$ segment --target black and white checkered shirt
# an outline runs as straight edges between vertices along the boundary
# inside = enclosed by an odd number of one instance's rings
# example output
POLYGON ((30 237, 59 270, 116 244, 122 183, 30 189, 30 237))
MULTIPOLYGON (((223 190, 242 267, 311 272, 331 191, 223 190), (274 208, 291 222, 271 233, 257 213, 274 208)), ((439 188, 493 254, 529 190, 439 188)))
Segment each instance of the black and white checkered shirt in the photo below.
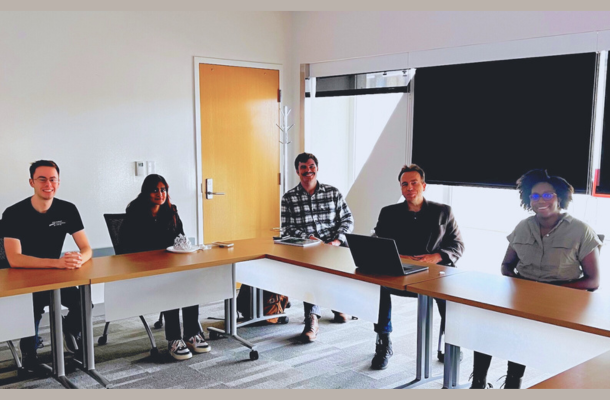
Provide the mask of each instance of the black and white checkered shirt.
POLYGON ((283 230, 283 236, 306 238, 312 235, 327 243, 338 239, 343 243, 347 242, 344 234, 352 232, 354 225, 353 216, 347 204, 338 190, 334 186, 318 183, 314 193, 310 196, 300 183, 296 187, 285 193, 281 203, 281 223, 283 230))

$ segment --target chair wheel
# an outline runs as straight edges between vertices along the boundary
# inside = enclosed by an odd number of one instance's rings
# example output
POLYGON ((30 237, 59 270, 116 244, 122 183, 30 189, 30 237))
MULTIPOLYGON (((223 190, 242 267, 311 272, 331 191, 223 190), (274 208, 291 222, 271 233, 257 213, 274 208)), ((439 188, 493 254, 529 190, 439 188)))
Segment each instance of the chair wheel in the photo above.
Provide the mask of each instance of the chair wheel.
POLYGON ((154 323, 154 327, 155 329, 159 329, 163 327, 163 322, 160 320, 159 320, 154 323))
POLYGON ((212 340, 216 340, 220 338, 220 336, 218 332, 209 330, 209 339, 212 340))
POLYGON ((154 347, 155 348, 151 348, 150 353, 152 359, 154 360, 158 360, 160 356, 160 354, 158 348, 154 347))
POLYGON ((287 316, 282 317, 278 318, 278 323, 281 324, 285 324, 289 323, 289 317, 287 316))
POLYGON ((259 356, 258 352, 254 350, 252 350, 249 355, 251 361, 253 361, 258 360, 259 356))
POLYGON ((105 336, 100 336, 98 339, 98 345, 105 345, 107 342, 107 336, 103 335, 105 336))

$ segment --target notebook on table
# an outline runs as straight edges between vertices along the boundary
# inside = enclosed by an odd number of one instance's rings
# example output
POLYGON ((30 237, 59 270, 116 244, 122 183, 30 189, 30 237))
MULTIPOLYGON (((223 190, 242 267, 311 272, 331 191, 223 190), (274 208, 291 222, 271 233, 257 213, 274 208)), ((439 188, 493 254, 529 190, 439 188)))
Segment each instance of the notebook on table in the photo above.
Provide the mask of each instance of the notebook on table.
POLYGON ((321 243, 321 241, 320 240, 308 239, 289 237, 285 237, 283 238, 274 240, 274 243, 278 244, 282 244, 296 246, 305 247, 315 245, 321 243))

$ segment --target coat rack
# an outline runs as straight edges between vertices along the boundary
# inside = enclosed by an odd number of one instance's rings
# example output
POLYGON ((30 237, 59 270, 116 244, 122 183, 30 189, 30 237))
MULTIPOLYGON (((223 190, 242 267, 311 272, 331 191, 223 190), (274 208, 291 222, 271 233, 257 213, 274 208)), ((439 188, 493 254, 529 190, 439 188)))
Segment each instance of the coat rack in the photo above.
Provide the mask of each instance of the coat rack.
POLYGON ((288 117, 291 111, 287 106, 281 107, 280 105, 280 125, 276 124, 280 131, 280 142, 282 146, 282 172, 281 176, 282 196, 287 190, 288 164, 288 145, 293 142, 289 141, 288 132, 295 124, 288 126, 288 117))

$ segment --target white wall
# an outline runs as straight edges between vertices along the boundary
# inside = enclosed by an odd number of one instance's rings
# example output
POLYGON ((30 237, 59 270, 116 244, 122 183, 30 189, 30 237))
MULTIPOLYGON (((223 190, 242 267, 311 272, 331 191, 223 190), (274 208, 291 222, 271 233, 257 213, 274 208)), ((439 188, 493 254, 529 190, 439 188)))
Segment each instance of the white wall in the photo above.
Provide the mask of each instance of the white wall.
MULTIPOLYGON (((143 178, 134 177, 134 160, 154 160, 157 172, 168 179, 172 201, 177 204, 188 236, 196 236, 196 193, 193 56, 208 57, 289 65, 291 13, 266 12, 0 12, 0 174, 0 211, 33 193, 27 182, 29 163, 38 159, 54 159, 61 167, 61 185, 57 197, 74 202, 81 212, 89 238, 94 248, 110 247, 111 243, 102 217, 103 213, 122 212, 139 191, 143 178)), ((286 95, 290 97, 294 86, 288 77, 284 77, 286 95)), ((65 249, 75 248, 70 239, 65 249)))
MULTIPOLYGON (((293 45, 294 49, 292 74, 295 84, 294 95, 295 121, 299 121, 298 107, 299 103, 298 66, 303 63, 321 63, 333 61, 335 65, 344 66, 347 73, 354 73, 348 70, 354 67, 353 59, 361 58, 359 65, 370 65, 366 58, 384 55, 383 60, 377 62, 396 69, 405 67, 404 63, 411 63, 417 66, 430 61, 439 61, 438 52, 444 53, 445 58, 452 58, 459 62, 460 56, 473 56, 468 48, 463 48, 454 55, 451 49, 475 45, 484 45, 484 51, 500 57, 499 53, 526 56, 556 49, 562 46, 569 50, 590 45, 584 43, 588 38, 579 37, 583 43, 573 43, 562 37, 539 41, 533 47, 518 40, 554 37, 561 35, 591 32, 593 37, 593 48, 610 47, 610 35, 596 35, 595 31, 610 30, 610 11, 553 12, 549 11, 518 11, 512 12, 490 11, 447 11, 443 12, 421 11, 389 11, 367 12, 352 12, 293 12, 293 45)), ((481 48, 475 48, 476 56, 485 57, 481 53, 481 48)), ((301 149, 292 148, 295 155, 301 149)))
MULTIPOLYGON (((371 72, 378 69, 367 69, 372 65, 383 65, 391 69, 508 58, 527 57, 587 51, 606 50, 610 48, 610 12, 391 12, 303 12, 294 14, 294 63, 312 63, 312 70, 331 74, 371 72)), ((499 267, 506 248, 506 236, 527 213, 520 209, 517 191, 464 188, 450 189, 438 186, 428 188, 426 195, 429 199, 452 204, 466 243, 466 253, 459 266, 499 274, 499 267), (499 212, 503 217, 497 225, 499 212)), ((386 182, 367 178, 363 174, 354 184, 348 200, 350 207, 363 208, 359 212, 370 216, 360 224, 356 221, 357 230, 366 234, 378 216, 380 195, 387 196, 386 204, 394 202, 400 194, 394 178, 399 169, 381 157, 377 160, 370 159, 363 171, 375 172, 376 177, 391 176, 386 182)), ((610 232, 610 199, 594 199, 588 196, 576 196, 569 213, 590 224, 599 234, 610 232)), ((606 267, 610 261, 608 249, 603 249, 601 258, 602 286, 610 286, 610 275, 606 267)))
POLYGON ((351 141, 353 127, 354 97, 307 98, 307 106, 310 116, 305 124, 305 128, 307 132, 307 136, 305 148, 307 152, 313 153, 318 159, 320 166, 317 178, 322 182, 335 186, 345 196, 348 192, 352 183, 350 179, 351 163, 351 141))
POLYGON ((406 52, 457 47, 477 44, 494 43, 516 40, 604 30, 610 29, 610 11, 560 12, 542 11, 538 12, 528 11, 509 12, 495 11, 447 11, 443 12, 421 11, 381 11, 379 12, 300 12, 294 14, 295 44, 300 62, 310 63, 406 52))
POLYGON ((354 233, 369 234, 376 224, 377 216, 375 212, 370 212, 397 200, 401 196, 396 174, 385 174, 386 166, 391 166, 398 171, 406 161, 406 143, 408 111, 408 95, 401 93, 336 97, 308 98, 306 105, 307 118, 305 124, 306 133, 305 150, 316 155, 320 163, 319 181, 337 187, 346 199, 354 217, 355 222, 354 233), (392 184, 394 191, 382 190, 392 184))

